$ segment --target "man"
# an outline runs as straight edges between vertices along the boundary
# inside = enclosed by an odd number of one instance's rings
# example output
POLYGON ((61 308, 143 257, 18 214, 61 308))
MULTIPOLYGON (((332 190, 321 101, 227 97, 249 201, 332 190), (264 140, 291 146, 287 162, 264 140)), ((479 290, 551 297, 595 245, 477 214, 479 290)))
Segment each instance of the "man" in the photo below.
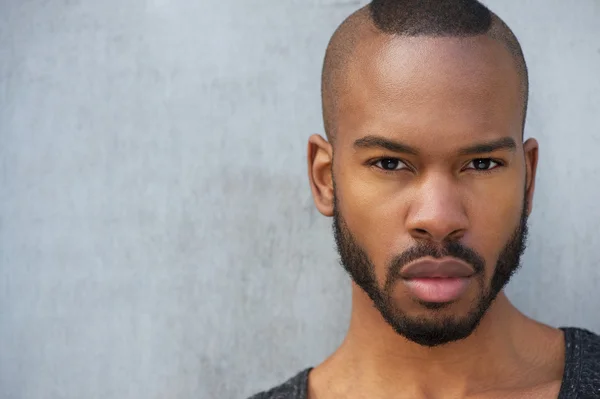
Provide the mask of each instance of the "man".
POLYGON ((600 398, 600 337, 588 331, 574 328, 554 329, 526 317, 511 304, 502 290, 519 265, 525 246, 528 216, 532 209, 539 146, 535 139, 522 140, 528 96, 527 68, 518 41, 506 25, 479 2, 467 0, 375 0, 349 17, 334 33, 325 56, 322 85, 323 113, 327 140, 315 135, 309 138, 308 155, 309 177, 315 205, 323 215, 333 217, 334 233, 342 264, 352 278, 352 315, 347 337, 334 354, 318 366, 301 372, 282 385, 253 397, 257 399, 415 398, 600 398))

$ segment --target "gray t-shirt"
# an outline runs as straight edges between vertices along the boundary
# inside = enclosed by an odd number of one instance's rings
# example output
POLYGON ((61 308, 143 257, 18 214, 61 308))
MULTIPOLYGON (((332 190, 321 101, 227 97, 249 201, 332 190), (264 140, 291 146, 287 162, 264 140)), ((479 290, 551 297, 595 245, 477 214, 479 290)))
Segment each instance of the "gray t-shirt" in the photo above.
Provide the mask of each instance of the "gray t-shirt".
MULTIPOLYGON (((565 334, 565 368, 558 399, 587 399, 600 398, 600 336, 584 329, 572 328, 561 328, 565 334)), ((308 377, 311 367, 301 372, 284 383, 270 390, 256 394, 248 399, 307 399, 308 377)))

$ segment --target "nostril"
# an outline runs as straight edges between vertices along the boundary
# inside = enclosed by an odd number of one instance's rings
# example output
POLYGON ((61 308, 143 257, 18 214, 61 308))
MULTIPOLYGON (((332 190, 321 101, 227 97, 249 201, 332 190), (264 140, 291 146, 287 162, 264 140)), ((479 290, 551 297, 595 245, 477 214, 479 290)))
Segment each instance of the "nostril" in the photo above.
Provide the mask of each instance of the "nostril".
POLYGON ((448 235, 448 238, 452 240, 457 240, 461 239, 464 235, 465 231, 461 229, 459 230, 457 230, 448 235))

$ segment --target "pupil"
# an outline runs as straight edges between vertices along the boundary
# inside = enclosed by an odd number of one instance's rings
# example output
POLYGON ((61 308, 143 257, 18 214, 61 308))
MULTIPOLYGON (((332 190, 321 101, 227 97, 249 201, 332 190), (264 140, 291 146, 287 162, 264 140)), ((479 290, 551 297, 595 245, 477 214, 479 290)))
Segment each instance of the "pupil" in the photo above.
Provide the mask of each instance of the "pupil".
POLYGON ((487 169, 489 166, 490 161, 485 159, 479 159, 481 160, 477 160, 475 164, 477 170, 478 169, 487 169))
POLYGON ((391 159, 386 159, 388 160, 384 160, 383 163, 384 169, 396 169, 398 161, 391 159))

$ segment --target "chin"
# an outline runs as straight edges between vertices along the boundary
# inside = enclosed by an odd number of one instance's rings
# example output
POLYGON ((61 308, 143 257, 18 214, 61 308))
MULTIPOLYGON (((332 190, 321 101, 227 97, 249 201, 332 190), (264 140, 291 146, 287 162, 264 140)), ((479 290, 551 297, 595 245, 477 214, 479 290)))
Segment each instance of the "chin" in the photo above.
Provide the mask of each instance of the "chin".
POLYGON ((400 335, 411 341, 423 346, 432 347, 464 339, 471 335, 480 323, 488 307, 486 301, 475 303, 467 298, 463 298, 453 302, 440 303, 434 302, 419 302, 411 298, 404 298, 404 300, 384 303, 380 302, 375 304, 387 323, 400 335))

